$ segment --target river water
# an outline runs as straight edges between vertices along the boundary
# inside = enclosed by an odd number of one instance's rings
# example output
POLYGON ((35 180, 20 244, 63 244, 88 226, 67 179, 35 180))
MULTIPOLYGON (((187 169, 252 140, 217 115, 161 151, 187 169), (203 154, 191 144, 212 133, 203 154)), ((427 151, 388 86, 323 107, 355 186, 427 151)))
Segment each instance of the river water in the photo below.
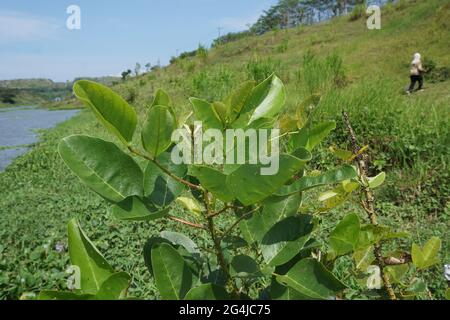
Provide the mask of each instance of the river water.
POLYGON ((66 120, 74 116, 79 110, 59 110, 53 111, 32 107, 15 107, 11 108, 0 108, 0 172, 4 170, 15 158, 27 152, 29 145, 38 141, 37 129, 48 129, 53 127, 57 124, 66 120))

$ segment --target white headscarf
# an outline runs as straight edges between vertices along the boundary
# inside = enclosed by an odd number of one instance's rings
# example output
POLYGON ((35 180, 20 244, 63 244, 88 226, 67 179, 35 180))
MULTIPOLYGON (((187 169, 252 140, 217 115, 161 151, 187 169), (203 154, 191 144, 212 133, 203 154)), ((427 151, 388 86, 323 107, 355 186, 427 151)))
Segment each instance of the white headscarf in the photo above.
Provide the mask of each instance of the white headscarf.
POLYGON ((413 64, 417 64, 421 63, 421 57, 420 53, 415 53, 414 56, 412 63, 413 64))

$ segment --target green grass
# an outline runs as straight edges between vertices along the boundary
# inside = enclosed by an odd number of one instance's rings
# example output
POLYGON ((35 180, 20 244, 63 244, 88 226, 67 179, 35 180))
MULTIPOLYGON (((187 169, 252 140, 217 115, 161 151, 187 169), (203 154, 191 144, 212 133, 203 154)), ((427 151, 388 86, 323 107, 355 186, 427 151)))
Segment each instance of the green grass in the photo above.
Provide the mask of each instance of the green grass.
MULTIPOLYGON (((386 170, 388 177, 387 182, 376 194, 378 212, 382 223, 410 232, 412 238, 396 241, 400 248, 409 250, 413 241, 421 245, 432 236, 439 236, 443 241, 441 259, 443 263, 450 263, 448 225, 449 217, 449 129, 450 81, 433 84, 425 82, 426 90, 408 97, 401 92, 408 83, 409 63, 414 52, 420 52, 439 66, 450 66, 450 28, 450 5, 445 0, 407 1, 408 5, 390 5, 382 10, 382 30, 367 30, 363 19, 352 21, 345 17, 313 26, 271 32, 259 37, 250 37, 214 48, 205 55, 178 60, 170 66, 114 86, 142 115, 156 90, 161 87, 173 97, 178 117, 182 120, 191 110, 187 98, 193 95, 213 100, 222 98, 234 85, 250 78, 258 78, 266 72, 275 70, 287 85, 288 95, 286 118, 298 113, 304 119, 311 113, 306 102, 312 95, 321 97, 314 120, 336 119, 339 127, 322 146, 319 156, 314 159, 314 168, 321 170, 338 162, 326 149, 331 145, 346 147, 349 141, 340 117, 341 109, 347 109, 361 143, 370 145, 371 173, 386 170), (327 64, 325 58, 333 53, 342 60, 342 69, 330 70, 337 62, 327 64), (315 59, 314 63, 306 64, 304 58, 307 53, 315 59)), ((143 262, 142 249, 148 237, 168 227, 178 230, 179 226, 164 222, 127 224, 118 222, 107 216, 107 203, 80 183, 63 164, 56 150, 59 139, 70 134, 83 133, 113 140, 88 111, 82 111, 78 116, 42 134, 42 139, 32 151, 16 160, 0 177, 0 299, 15 299, 25 292, 37 292, 42 289, 65 288, 68 253, 55 251, 55 244, 67 244, 65 228, 70 218, 77 217, 89 236, 117 270, 129 271, 134 277, 130 293, 141 298, 158 298, 157 292, 143 262)), ((442 298, 447 285, 439 265, 420 275, 426 279, 433 298, 442 298)), ((359 212, 364 219, 363 211, 352 202, 322 217, 323 223, 330 226, 347 212, 359 212)), ((341 259, 335 270, 342 279, 349 279, 347 259, 341 259)), ((204 235, 196 233, 196 240, 202 244, 204 235)), ((354 291, 357 285, 347 280, 354 291)), ((327 238, 326 228, 321 236, 327 238)))

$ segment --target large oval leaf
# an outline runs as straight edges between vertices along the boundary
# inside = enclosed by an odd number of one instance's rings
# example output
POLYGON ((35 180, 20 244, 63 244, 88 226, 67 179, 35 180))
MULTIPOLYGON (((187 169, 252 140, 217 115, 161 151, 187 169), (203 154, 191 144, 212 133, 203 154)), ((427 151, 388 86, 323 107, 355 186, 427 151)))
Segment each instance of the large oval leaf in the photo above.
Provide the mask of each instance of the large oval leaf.
POLYGON ((156 157, 168 149, 172 143, 171 139, 172 133, 176 127, 176 123, 174 117, 167 106, 154 106, 148 111, 147 118, 143 126, 142 133, 142 142, 144 149, 148 151, 152 156, 156 157))
POLYGON ((346 254, 356 249, 359 240, 360 230, 360 221, 358 215, 354 214, 349 214, 342 219, 331 233, 329 242, 332 249, 338 256, 346 254))
POLYGON ((120 150, 115 144, 99 139, 82 135, 74 135, 63 139, 59 145, 59 153, 68 167, 81 179, 83 183, 102 196, 107 199, 114 202, 120 202, 131 196, 135 195, 139 196, 143 194, 143 189, 142 185, 143 177, 142 171, 135 161, 129 156, 120 150))
POLYGON ((328 136, 330 132, 336 128, 336 121, 325 121, 320 123, 313 127, 312 128, 309 124, 303 128, 297 133, 290 136, 290 141, 294 149, 298 148, 303 147, 310 151, 311 151, 321 142, 328 136))
POLYGON ((263 209, 252 214, 250 218, 242 220, 239 226, 242 234, 245 240, 249 243, 253 243, 255 242, 260 243, 268 231, 278 222, 288 217, 296 214, 301 204, 302 198, 301 194, 294 194, 287 197, 270 197, 263 202, 263 209))
POLYGON ((212 129, 218 129, 223 130, 223 124, 219 116, 214 108, 211 104, 206 101, 200 99, 194 98, 190 98, 190 101, 193 107, 194 113, 197 119, 202 122, 203 130, 212 129))
MULTIPOLYGON (((157 166, 153 162, 149 162, 144 173, 144 190, 146 198, 155 205, 159 207, 165 207, 172 203, 186 188, 185 185, 170 177, 157 166)), ((167 152, 160 155, 157 159, 159 164, 173 174, 181 178, 185 178, 187 173, 187 166, 183 164, 179 165, 174 164, 171 160, 171 154, 167 152)))
POLYGON ((170 97, 164 90, 160 89, 158 89, 155 94, 155 96, 151 105, 151 107, 156 106, 163 106, 170 107, 172 106, 172 102, 170 97))
POLYGON ((309 259, 304 259, 299 262, 284 276, 277 276, 277 281, 278 281, 294 289, 300 293, 312 299, 328 300, 335 299, 337 294, 347 287, 321 264, 321 263, 314 259, 308 258, 309 259))
POLYGON ((192 274, 188 266, 181 255, 170 245, 165 243, 162 243, 155 246, 151 251, 151 255, 152 267, 154 274, 156 285, 163 300, 180 300, 184 298, 186 294, 190 289, 192 284, 192 274))
POLYGON ((235 197, 243 204, 247 206, 263 200, 273 193, 286 183, 291 177, 304 167, 307 161, 311 160, 311 154, 306 151, 304 160, 290 155, 281 155, 279 159, 279 165, 280 169, 277 174, 270 176, 265 176, 260 174, 261 165, 244 164, 228 176, 226 181, 228 189, 233 191, 235 197))
POLYGON ((343 181, 352 179, 357 177, 357 173, 353 167, 349 165, 346 165, 339 168, 332 170, 320 175, 316 176, 305 176, 290 185, 283 186, 275 192, 275 195, 280 196, 284 196, 308 190, 309 189, 317 187, 331 184, 335 184, 343 181))
POLYGON ((206 284, 203 284, 190 290, 186 295, 185 300, 230 300, 230 296, 227 291, 223 287, 210 283, 206 284))
POLYGON ((134 196, 128 198, 121 202, 111 207, 110 210, 111 213, 116 219, 126 221, 150 221, 160 219, 166 215, 170 208, 158 209, 153 206, 146 205, 139 197, 134 196))
POLYGON ((124 272, 120 272, 113 274, 103 282, 100 288, 95 297, 98 300, 117 300, 122 299, 126 297, 126 292, 129 286, 131 279, 130 275, 124 272))
POLYGON ((109 130, 114 134, 122 141, 126 144, 132 140, 137 122, 137 116, 135 110, 119 95, 109 88, 100 84, 86 80, 80 80, 75 83, 73 88, 75 96, 91 108, 97 117, 105 126, 109 130))
POLYGON ((250 119, 248 125, 262 118, 271 118, 277 115, 282 109, 286 100, 286 90, 284 85, 280 79, 276 75, 272 75, 254 88, 245 107, 244 112, 254 110, 250 119))
POLYGON ((307 215, 300 215, 286 218, 276 224, 266 233, 261 242, 261 252, 266 263, 271 266, 278 266, 286 263, 300 252, 310 238, 314 226, 312 223, 312 217, 307 215))
POLYGON ((227 176, 221 172, 215 169, 205 166, 190 166, 190 174, 198 179, 203 187, 210 192, 219 199, 225 202, 230 202, 234 200, 234 196, 232 192, 227 188, 226 182, 227 176))
POLYGON ((92 294, 96 294, 100 289, 105 280, 109 278, 114 272, 112 268, 84 233, 77 221, 74 219, 68 223, 68 234, 69 254, 72 265, 78 266, 80 273, 80 286, 83 293, 92 294))

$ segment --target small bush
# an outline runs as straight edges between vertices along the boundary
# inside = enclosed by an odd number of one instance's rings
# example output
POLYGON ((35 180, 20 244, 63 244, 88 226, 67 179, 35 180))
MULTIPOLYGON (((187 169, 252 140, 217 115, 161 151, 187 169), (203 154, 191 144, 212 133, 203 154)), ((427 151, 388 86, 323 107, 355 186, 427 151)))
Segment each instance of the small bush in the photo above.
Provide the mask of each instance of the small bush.
POLYGON ((277 60, 274 60, 271 58, 261 60, 257 58, 253 58, 248 62, 246 67, 248 79, 253 80, 259 83, 270 76, 270 75, 279 71, 281 63, 277 60))
POLYGON ((349 20, 351 21, 355 21, 365 16, 366 12, 366 5, 364 4, 358 4, 360 5, 356 5, 352 11, 349 16, 349 20))

